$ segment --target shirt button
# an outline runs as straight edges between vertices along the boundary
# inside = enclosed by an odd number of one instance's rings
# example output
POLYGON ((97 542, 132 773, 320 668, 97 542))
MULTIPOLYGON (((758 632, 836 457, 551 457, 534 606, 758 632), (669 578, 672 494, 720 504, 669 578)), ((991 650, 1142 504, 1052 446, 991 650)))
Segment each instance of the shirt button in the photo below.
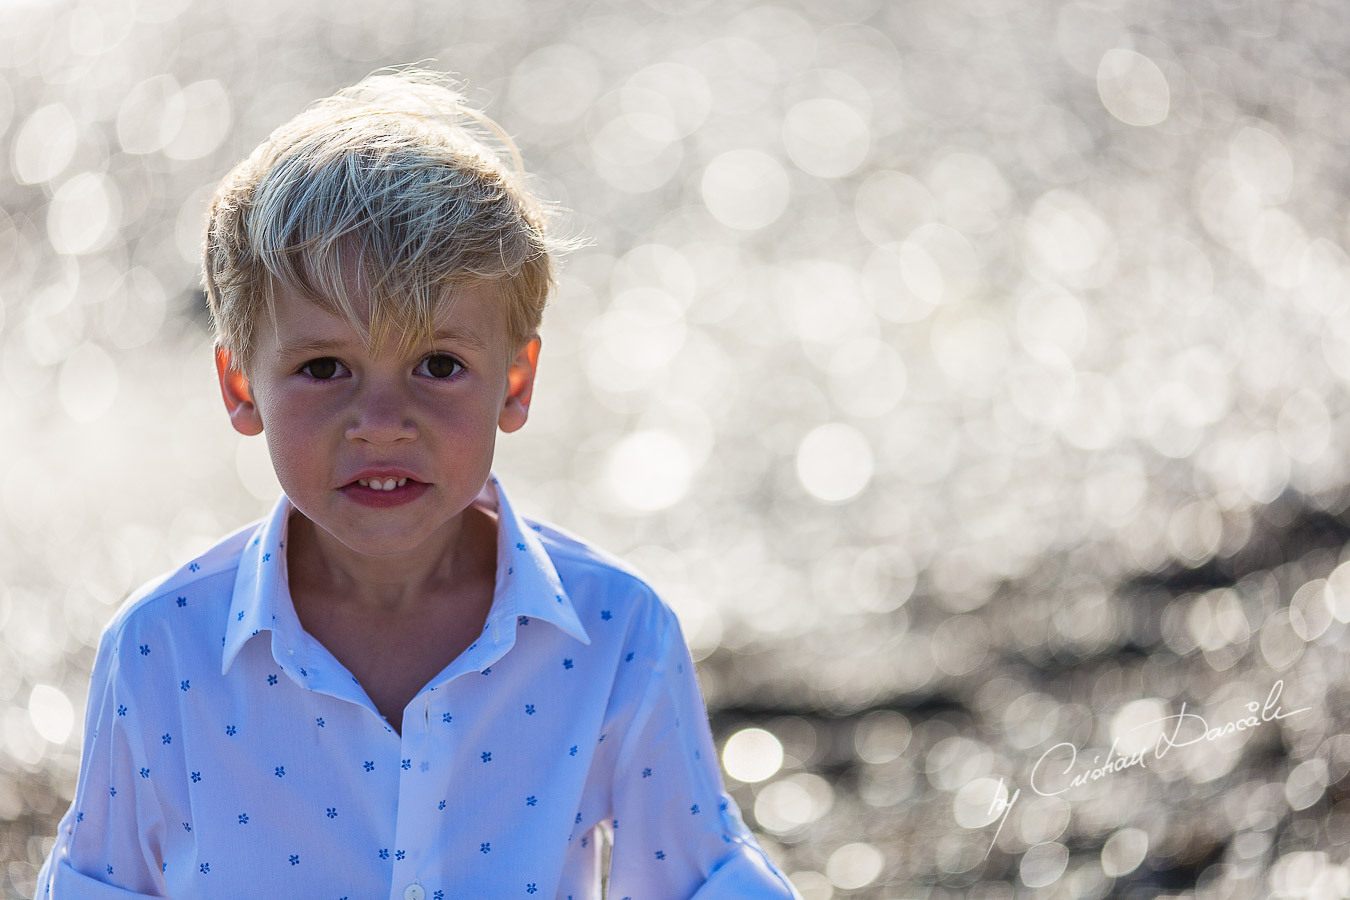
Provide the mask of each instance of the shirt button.
POLYGON ((404 900, 424 900, 425 896, 425 892, 420 884, 414 883, 407 886, 404 892, 404 900))

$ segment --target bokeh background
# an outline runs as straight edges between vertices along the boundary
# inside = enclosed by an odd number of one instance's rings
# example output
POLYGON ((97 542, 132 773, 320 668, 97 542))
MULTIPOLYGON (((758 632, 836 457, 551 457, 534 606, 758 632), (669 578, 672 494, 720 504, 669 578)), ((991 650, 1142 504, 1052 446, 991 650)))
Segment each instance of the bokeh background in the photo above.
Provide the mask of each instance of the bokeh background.
POLYGON ((1350 897, 1347 703, 1350 324, 1346 146, 1350 139, 1350 25, 1338 0, 781 0, 549 0, 231 0, 6 0, 0 4, 0 412, 0 876, 6 897, 26 896, 75 782, 87 675, 100 629, 127 591, 263 512, 277 490, 261 441, 239 439, 218 407, 197 259, 204 199, 228 166, 303 105, 386 65, 420 61, 462 74, 469 94, 516 135, 540 192, 566 208, 559 228, 591 243, 571 256, 546 326, 541 380, 530 426, 501 443, 498 468, 521 505, 628 556, 677 607, 700 666, 729 785, 757 833, 806 898, 1350 897), (1283 718, 1172 750, 1157 740, 1184 710, 1217 727, 1241 719, 1281 681, 1283 718), (1055 746, 1039 782, 1085 773, 1113 745, 1143 762, 1049 797, 1031 790, 1036 762, 1055 746), (1021 789, 1000 827, 995 801, 1021 789))

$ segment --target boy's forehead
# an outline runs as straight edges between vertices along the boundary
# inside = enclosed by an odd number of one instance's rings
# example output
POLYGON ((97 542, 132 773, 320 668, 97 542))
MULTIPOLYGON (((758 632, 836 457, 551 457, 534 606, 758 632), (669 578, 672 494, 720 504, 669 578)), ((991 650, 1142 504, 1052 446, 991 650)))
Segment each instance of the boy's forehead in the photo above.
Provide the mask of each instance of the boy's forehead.
POLYGON ((505 341, 506 316, 496 286, 488 281, 451 287, 441 293, 431 311, 431 322, 420 322, 411 306, 401 306, 375 292, 360 290, 348 294, 346 308, 335 300, 315 296, 280 284, 273 289, 267 323, 275 341, 259 350, 285 353, 355 342, 385 353, 446 339, 483 351, 505 341))

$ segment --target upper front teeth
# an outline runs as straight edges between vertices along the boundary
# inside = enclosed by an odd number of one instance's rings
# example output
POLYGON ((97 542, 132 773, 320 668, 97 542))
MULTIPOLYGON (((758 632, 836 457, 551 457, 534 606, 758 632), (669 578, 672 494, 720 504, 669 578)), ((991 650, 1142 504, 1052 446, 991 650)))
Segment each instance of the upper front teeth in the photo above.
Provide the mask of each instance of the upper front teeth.
POLYGON ((391 477, 383 480, 379 479, 358 479, 358 484, 377 490, 390 491, 402 486, 407 482, 407 478, 395 478, 391 477))

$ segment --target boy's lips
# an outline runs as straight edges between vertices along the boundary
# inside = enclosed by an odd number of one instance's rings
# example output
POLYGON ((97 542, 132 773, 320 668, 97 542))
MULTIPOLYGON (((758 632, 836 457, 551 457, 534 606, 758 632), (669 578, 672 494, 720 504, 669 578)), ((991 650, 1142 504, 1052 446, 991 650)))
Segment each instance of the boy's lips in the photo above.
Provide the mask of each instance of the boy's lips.
POLYGON ((348 479, 342 488, 347 488, 355 486, 375 486, 387 484, 391 480, 400 486, 404 483, 423 483, 410 472, 401 468, 385 467, 376 468, 372 467, 358 472, 348 479))
POLYGON ((338 490, 344 495, 363 506, 382 507, 398 506, 410 502, 420 496, 429 488, 429 484, 419 481, 401 470, 373 469, 359 474, 338 490))

